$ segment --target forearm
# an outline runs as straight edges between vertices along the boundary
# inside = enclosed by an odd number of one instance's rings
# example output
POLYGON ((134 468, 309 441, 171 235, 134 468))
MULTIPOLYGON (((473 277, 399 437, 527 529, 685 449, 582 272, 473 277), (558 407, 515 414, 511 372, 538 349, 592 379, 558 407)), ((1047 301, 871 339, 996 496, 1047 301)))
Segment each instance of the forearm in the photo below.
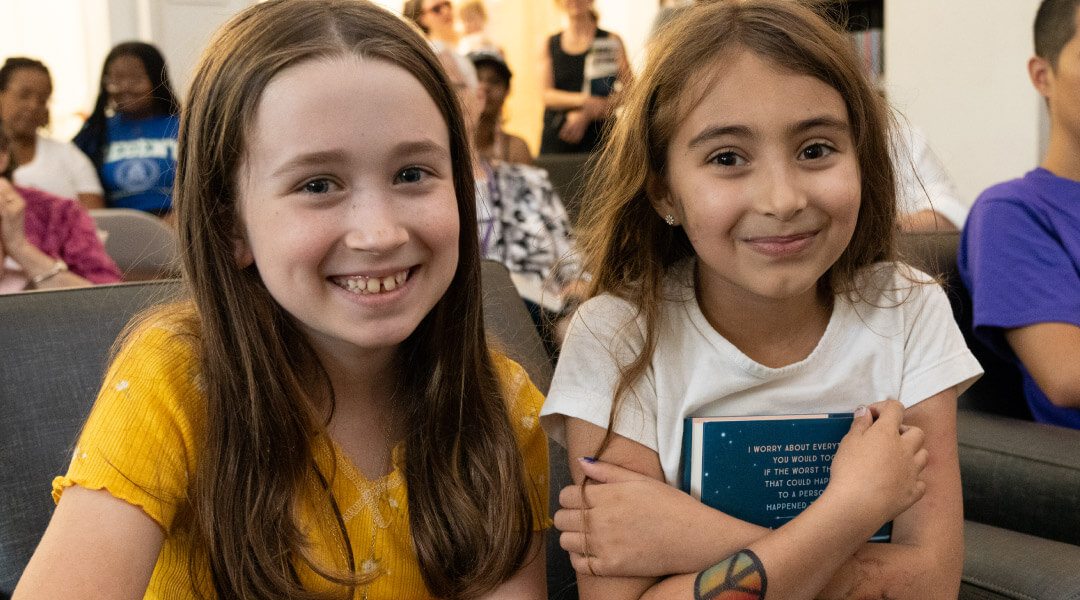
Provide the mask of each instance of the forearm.
POLYGON ((547 88, 542 91, 542 100, 546 108, 556 110, 568 110, 579 109, 583 106, 590 96, 581 92, 572 92, 551 88, 547 88))
POLYGON ((40 281, 34 283, 34 289, 54 289, 67 287, 90 286, 90 282, 66 269, 61 271, 54 275, 48 276, 57 264, 57 260, 28 243, 24 243, 20 247, 10 249, 9 254, 22 268, 27 279, 33 282, 35 278, 46 277, 40 281))
POLYGON ((818 597, 822 600, 844 600, 852 598, 865 598, 913 599, 957 598, 959 588, 963 551, 961 547, 953 556, 943 556, 922 547, 896 543, 883 544, 866 544, 838 569, 818 597))
POLYGON ((104 208, 104 199, 101 194, 85 193, 77 193, 78 199, 86 209, 99 209, 104 208))

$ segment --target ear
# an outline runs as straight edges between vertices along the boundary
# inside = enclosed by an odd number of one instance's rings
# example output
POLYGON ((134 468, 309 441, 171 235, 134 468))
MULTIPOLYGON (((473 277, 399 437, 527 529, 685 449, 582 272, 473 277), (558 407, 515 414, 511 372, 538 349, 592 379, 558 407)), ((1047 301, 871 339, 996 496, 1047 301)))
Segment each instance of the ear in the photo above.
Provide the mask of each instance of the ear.
POLYGON ((232 235, 232 239, 234 251, 234 257, 239 267, 243 269, 254 263, 254 258, 250 243, 246 234, 246 229, 242 222, 238 217, 235 222, 232 235))
POLYGON ((1028 63, 1028 69, 1030 78, 1036 90, 1045 98, 1049 97, 1052 88, 1054 77, 1053 69, 1047 60, 1037 56, 1033 56, 1028 63))
POLYGON ((674 224, 680 224, 679 213, 675 202, 667 187, 661 179, 657 177, 650 177, 646 185, 646 192, 651 204, 661 219, 665 219, 669 215, 675 219, 674 224))

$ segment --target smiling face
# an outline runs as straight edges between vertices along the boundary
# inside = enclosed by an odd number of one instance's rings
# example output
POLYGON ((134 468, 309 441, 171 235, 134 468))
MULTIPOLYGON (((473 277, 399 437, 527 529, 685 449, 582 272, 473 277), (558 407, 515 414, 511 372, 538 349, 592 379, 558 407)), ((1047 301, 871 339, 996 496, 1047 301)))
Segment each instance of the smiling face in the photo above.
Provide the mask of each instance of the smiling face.
POLYGON ((243 236, 237 243, 237 257, 242 266, 254 263, 269 293, 297 322, 318 353, 331 352, 338 356, 361 356, 371 351, 393 349, 411 334, 446 291, 457 269, 459 222, 453 179, 448 128, 438 108, 419 81, 402 68, 380 61, 361 59, 350 55, 304 62, 282 71, 268 84, 258 105, 237 181, 243 236))
POLYGON ((750 301, 813 301, 817 282, 843 252, 852 238, 860 207, 860 179, 846 105, 838 92, 818 79, 777 68, 748 51, 738 51, 717 62, 720 72, 687 91, 686 98, 702 98, 677 128, 669 146, 665 189, 653 195, 659 215, 671 214, 685 230, 698 257, 699 296, 707 314, 709 305, 731 307, 750 301))
POLYGON ((45 126, 48 122, 48 105, 52 90, 49 74, 37 68, 22 68, 13 72, 6 87, 0 94, 0 113, 5 125, 15 138, 33 138, 38 128, 45 126))
POLYGON ((133 117, 138 117, 149 114, 152 110, 153 102, 152 94, 154 85, 146 71, 144 64, 138 57, 130 55, 119 55, 112 59, 105 67, 104 76, 105 87, 109 97, 109 101, 117 111, 133 117))

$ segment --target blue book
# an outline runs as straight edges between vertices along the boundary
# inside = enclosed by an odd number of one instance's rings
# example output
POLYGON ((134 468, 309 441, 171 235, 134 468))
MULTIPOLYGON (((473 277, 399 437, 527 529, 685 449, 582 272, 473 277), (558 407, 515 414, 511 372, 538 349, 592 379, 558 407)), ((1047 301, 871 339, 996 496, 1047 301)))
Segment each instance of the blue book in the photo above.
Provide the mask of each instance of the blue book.
MULTIPOLYGON (((690 417, 685 419, 682 456, 683 466, 682 489, 701 502, 736 518, 773 529, 781 526, 795 517, 821 495, 829 481, 831 462, 840 441, 850 428, 853 418, 851 413, 836 414, 724 417, 690 417)), ((890 521, 872 537, 871 541, 886 542, 890 541, 892 525, 890 521)))

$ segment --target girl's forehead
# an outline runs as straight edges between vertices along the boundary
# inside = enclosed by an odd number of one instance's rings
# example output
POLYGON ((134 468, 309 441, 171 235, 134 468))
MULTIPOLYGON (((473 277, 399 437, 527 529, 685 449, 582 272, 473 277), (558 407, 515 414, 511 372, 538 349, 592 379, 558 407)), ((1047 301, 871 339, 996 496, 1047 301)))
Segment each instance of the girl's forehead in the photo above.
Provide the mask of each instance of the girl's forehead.
MULTIPOLYGON (((678 131, 699 106, 708 99, 734 85, 740 89, 738 93, 724 94, 732 107, 752 107, 769 98, 756 97, 735 79, 740 79, 744 83, 759 83, 767 78, 776 77, 787 83, 778 89, 782 92, 791 91, 797 81, 811 81, 815 87, 829 95, 835 94, 846 104, 839 91, 830 84, 814 76, 785 67, 768 57, 741 46, 737 46, 711 58, 689 73, 683 81, 681 90, 674 95, 673 112, 676 116, 673 132, 678 131)), ((799 99, 792 97, 790 101, 795 104, 799 99)))

